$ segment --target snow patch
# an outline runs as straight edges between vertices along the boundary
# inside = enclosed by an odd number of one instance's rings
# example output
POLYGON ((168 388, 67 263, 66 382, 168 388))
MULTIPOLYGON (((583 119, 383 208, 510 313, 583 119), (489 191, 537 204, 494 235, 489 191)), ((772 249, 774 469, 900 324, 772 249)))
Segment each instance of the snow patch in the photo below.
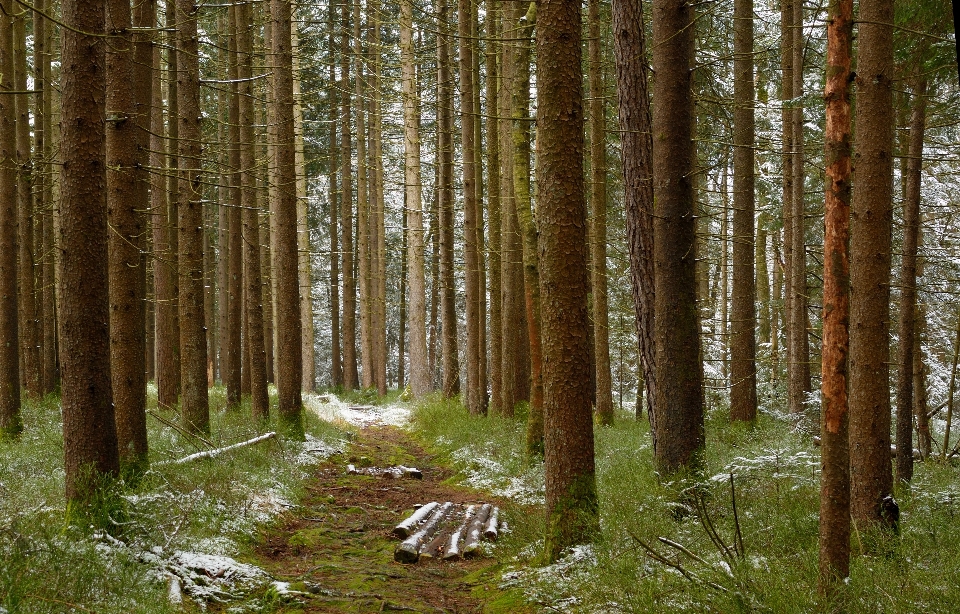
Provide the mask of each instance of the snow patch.
POLYGON ((403 426, 408 423, 410 415, 410 409, 406 404, 396 403, 385 405, 363 405, 345 402, 335 395, 331 394, 304 394, 304 405, 316 415, 326 421, 336 423, 346 423, 363 428, 368 426, 383 425, 403 426))
MULTIPOLYGON (((493 495, 510 499, 524 505, 545 504, 545 497, 544 477, 542 465, 537 465, 526 470, 519 476, 515 476, 500 462, 496 460, 485 451, 473 446, 467 446, 454 451, 451 458, 460 466, 465 478, 463 483, 476 489, 488 491, 493 495)), ((517 467, 522 463, 511 463, 517 467)))

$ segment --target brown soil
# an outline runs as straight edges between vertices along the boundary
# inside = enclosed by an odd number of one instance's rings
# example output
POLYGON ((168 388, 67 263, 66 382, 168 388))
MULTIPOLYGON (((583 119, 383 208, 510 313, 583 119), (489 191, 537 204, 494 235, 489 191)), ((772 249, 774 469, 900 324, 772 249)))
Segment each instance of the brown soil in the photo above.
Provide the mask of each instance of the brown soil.
POLYGON ((393 553, 400 540, 392 535, 392 528, 413 511, 415 505, 433 501, 463 503, 503 503, 491 497, 446 483, 452 472, 437 465, 433 458, 403 431, 392 427, 375 427, 361 430, 345 454, 333 456, 320 466, 298 510, 268 532, 254 550, 256 561, 278 580, 291 583, 291 589, 305 592, 283 606, 306 612, 377 612, 390 611, 463 613, 488 611, 484 604, 495 595, 498 564, 492 557, 450 562, 430 558, 411 565, 394 562, 393 553), (400 464, 421 469, 423 480, 347 474, 347 463, 382 468, 400 464))

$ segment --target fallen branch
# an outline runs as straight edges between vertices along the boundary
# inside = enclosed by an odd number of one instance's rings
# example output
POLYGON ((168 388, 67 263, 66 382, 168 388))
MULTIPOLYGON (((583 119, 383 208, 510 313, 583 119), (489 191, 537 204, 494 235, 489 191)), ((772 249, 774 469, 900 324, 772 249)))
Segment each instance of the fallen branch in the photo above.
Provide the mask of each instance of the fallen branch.
POLYGON ((154 466, 165 465, 178 465, 183 464, 204 458, 214 458, 226 452, 245 447, 251 446, 276 437, 276 432, 270 432, 246 441, 240 442, 224 447, 196 453, 177 460, 164 462, 155 463, 154 466))
POLYGON ((147 414, 151 416, 161 423, 175 430, 192 442, 193 445, 202 450, 203 448, 195 443, 197 440, 211 449, 215 447, 212 442, 196 434, 190 432, 174 422, 165 418, 152 410, 147 410, 147 414))

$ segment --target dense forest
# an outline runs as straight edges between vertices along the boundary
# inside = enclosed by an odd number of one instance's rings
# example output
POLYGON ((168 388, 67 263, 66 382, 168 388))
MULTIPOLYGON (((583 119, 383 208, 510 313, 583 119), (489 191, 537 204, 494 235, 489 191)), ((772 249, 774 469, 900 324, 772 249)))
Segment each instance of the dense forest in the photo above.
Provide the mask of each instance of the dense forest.
MULTIPOLYGON (((259 541, 275 539, 338 452, 355 467, 363 447, 402 446, 391 465, 429 462, 409 450, 421 445, 469 486, 483 466, 518 489, 499 489, 488 475, 475 484, 507 522, 501 541, 484 551, 504 568, 484 568, 486 611, 956 611, 960 609, 958 432, 952 432, 960 364, 960 84, 957 4, 942 1, 642 0, 340 0, 195 3, 187 0, 0 0, 0 611, 173 611, 247 599, 238 611, 383 611, 356 604, 374 593, 291 590, 283 572, 252 567, 245 588, 204 589, 196 576, 241 577, 244 564, 216 574, 185 559, 184 552, 255 557, 259 541), (377 421, 401 412, 395 431, 377 421)), ((327 484, 330 505, 348 486, 327 484)))

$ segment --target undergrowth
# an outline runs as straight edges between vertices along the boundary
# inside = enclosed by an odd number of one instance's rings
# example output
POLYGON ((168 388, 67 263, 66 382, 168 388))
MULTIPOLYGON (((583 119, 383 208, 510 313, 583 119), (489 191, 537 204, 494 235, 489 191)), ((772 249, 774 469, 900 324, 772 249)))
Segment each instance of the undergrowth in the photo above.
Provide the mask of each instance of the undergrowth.
MULTIPOLYGON (((17 440, 0 442, 0 612, 19 613, 79 611, 112 612, 177 612, 198 607, 185 598, 184 607, 169 603, 165 580, 133 555, 147 550, 167 556, 180 551, 232 556, 258 535, 258 530, 297 502, 308 468, 340 443, 344 433, 305 412, 307 443, 275 439, 208 459, 181 464, 163 464, 207 448, 155 418, 177 423, 177 412, 157 409, 155 388, 148 389, 148 428, 151 468, 136 486, 123 488, 124 514, 112 531, 129 549, 115 547, 91 528, 70 526, 65 522, 63 452, 59 399, 55 396, 23 401, 24 434, 17 440)), ((249 406, 226 411, 224 389, 215 387, 210 394, 212 444, 218 448, 276 429, 276 395, 271 388, 271 422, 260 427, 252 421, 249 406)))
MULTIPOLYGON (((731 424, 720 402, 707 417, 706 471, 700 479, 672 482, 654 473, 648 424, 623 413, 612 427, 595 427, 601 534, 595 544, 573 549, 559 564, 542 567, 543 509, 519 506, 508 515, 511 530, 495 550, 509 570, 504 576, 502 587, 519 589, 547 612, 814 612, 828 609, 817 597, 819 452, 809 435, 780 417, 762 414, 755 425, 731 424)), ((901 510, 901 536, 866 534, 854 530, 851 578, 843 596, 847 612, 960 612, 960 496, 956 466, 920 463, 912 489, 900 488, 896 494, 901 510)), ((460 479, 528 502, 543 498, 542 466, 523 457, 524 425, 520 420, 497 417, 471 417, 458 402, 433 398, 417 407, 412 428, 460 471, 460 479)))

